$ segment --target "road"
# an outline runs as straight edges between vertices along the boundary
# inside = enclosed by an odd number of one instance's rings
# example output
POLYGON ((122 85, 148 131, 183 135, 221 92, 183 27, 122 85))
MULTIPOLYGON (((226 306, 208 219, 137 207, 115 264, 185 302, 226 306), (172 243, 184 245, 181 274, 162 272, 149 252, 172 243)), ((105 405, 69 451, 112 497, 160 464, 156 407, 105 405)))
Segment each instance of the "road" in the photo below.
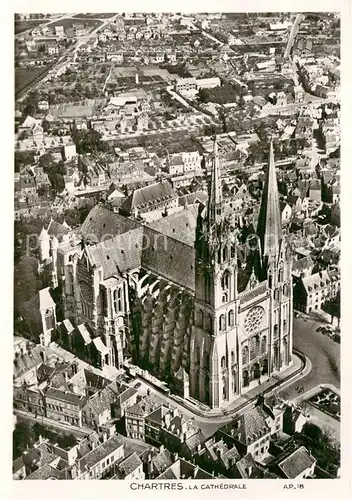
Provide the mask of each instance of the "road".
POLYGON ((334 103, 339 102, 338 98, 331 98, 327 99, 321 98, 316 98, 310 102, 295 103, 289 104, 285 106, 275 106, 268 108, 264 107, 261 111, 260 117, 262 118, 268 116, 272 114, 276 114, 292 110, 298 110, 302 108, 311 108, 325 104, 334 103))
POLYGON ((289 57, 294 41, 299 29, 299 26, 304 17, 304 15, 299 13, 300 14, 297 14, 294 22, 291 29, 284 56, 285 60, 289 57))
POLYGON ((25 411, 19 410, 14 408, 13 412, 17 417, 19 421, 23 420, 25 421, 29 421, 50 427, 65 434, 72 434, 81 439, 92 433, 93 429, 71 425, 64 424, 52 419, 45 417, 39 416, 35 417, 35 415, 25 411))
POLYGON ((37 25, 27 30, 22 32, 15 35, 15 39, 20 37, 32 31, 33 29, 38 28, 42 28, 49 25, 65 19, 73 17, 75 14, 68 13, 70 14, 65 14, 62 16, 61 17, 52 19, 46 23, 41 23, 43 24, 37 25))
MULTIPOLYGON (((304 377, 300 379, 298 385, 303 386, 306 392, 320 384, 331 384, 340 389, 340 345, 321 333, 315 330, 321 323, 308 319, 306 321, 300 317, 299 319, 294 319, 293 334, 293 341, 294 347, 306 355, 311 360, 312 368, 310 372, 304 377)), ((284 390, 285 397, 292 398, 297 397, 296 384, 293 384, 284 390)))

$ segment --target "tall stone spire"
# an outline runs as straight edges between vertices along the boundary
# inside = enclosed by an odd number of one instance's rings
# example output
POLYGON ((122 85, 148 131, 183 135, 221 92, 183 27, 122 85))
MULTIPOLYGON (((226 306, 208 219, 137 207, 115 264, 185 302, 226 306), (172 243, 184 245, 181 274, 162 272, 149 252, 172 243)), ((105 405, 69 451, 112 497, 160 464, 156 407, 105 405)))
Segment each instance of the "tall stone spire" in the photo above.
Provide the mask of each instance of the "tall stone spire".
POLYGON ((222 192, 220 170, 217 141, 215 136, 214 143, 213 156, 212 171, 210 187, 209 191, 208 208, 208 216, 209 224, 212 225, 219 221, 221 214, 222 196, 222 192))
POLYGON ((266 179, 265 181, 261 204, 258 221, 257 232, 260 239, 261 247, 261 254, 263 259, 267 260, 278 254, 282 236, 281 215, 277 182, 274 159, 273 143, 271 141, 270 146, 269 161, 266 179))

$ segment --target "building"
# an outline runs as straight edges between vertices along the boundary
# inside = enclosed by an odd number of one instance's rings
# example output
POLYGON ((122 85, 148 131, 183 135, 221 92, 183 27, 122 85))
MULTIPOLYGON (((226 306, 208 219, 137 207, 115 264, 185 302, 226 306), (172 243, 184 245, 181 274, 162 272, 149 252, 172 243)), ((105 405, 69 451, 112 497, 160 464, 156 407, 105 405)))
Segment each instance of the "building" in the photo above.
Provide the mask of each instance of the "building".
POLYGON ((305 313, 309 313, 315 310, 319 310, 327 302, 335 298, 340 288, 340 279, 339 274, 327 270, 323 270, 307 276, 302 276, 296 283, 293 291, 294 303, 294 308, 305 313))
MULTIPOLYGON (((292 362, 292 260, 282 233, 280 208, 272 143, 270 147, 269 162, 259 216, 256 246, 240 258, 240 245, 232 229, 231 214, 224 210, 217 144, 215 141, 208 201, 197 208, 194 223, 188 223, 189 211, 183 209, 179 217, 184 219, 181 232, 168 228, 165 235, 162 224, 157 231, 137 219, 114 213, 99 205, 93 208, 73 240, 58 243, 55 272, 63 290, 63 308, 65 317, 82 329, 89 327, 88 343, 99 347, 104 365, 121 366, 125 355, 131 357, 133 363, 162 379, 172 380, 182 366, 189 378, 189 395, 216 409, 230 403, 266 379, 286 369, 292 362)), ((139 209, 148 211, 163 204, 163 210, 177 204, 177 198, 164 182, 129 196, 129 213, 139 209)))
POLYGON ((193 94, 197 92, 197 82, 195 78, 181 78, 176 81, 175 86, 175 91, 181 94, 193 94))
POLYGON ((314 472, 316 464, 316 460, 307 450, 303 445, 278 464, 278 466, 282 472, 282 476, 286 479, 292 479, 297 480, 311 478, 314 476, 314 472))

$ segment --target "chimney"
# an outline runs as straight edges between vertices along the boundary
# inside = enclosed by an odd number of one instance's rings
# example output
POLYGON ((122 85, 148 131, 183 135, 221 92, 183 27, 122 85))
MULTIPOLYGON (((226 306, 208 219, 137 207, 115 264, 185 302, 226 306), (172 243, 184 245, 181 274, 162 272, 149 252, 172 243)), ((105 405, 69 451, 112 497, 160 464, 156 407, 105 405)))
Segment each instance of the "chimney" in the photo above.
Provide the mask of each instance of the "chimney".
POLYGON ((139 83, 139 75, 138 71, 135 75, 135 84, 138 85, 139 83))
POLYGON ((199 468, 197 465, 194 469, 193 473, 193 477, 196 478, 199 470, 199 468))
POLYGON ((162 452, 165 450, 164 445, 160 445, 159 451, 162 452))
POLYGON ((217 448, 216 451, 216 453, 219 459, 221 458, 223 451, 221 448, 217 448))
POLYGON ((252 465, 248 465, 245 469, 246 472, 249 478, 252 474, 253 469, 252 465))
POLYGON ((174 462, 176 462, 177 461, 179 457, 177 452, 175 453, 174 454, 174 462))

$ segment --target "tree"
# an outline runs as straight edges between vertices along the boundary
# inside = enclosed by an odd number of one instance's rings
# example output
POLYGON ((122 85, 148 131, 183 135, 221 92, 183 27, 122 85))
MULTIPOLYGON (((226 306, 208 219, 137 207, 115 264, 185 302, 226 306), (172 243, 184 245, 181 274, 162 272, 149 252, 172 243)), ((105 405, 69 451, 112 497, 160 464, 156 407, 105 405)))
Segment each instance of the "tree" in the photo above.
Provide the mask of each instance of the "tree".
POLYGON ((19 172, 22 167, 27 165, 31 165, 34 163, 35 159, 35 152, 33 151, 16 151, 15 153, 14 162, 14 166, 15 172, 19 172))
POLYGON ((24 452, 32 446, 36 440, 36 436, 33 430, 32 426, 25 422, 16 423, 16 427, 13 433, 13 459, 20 457, 24 452))

